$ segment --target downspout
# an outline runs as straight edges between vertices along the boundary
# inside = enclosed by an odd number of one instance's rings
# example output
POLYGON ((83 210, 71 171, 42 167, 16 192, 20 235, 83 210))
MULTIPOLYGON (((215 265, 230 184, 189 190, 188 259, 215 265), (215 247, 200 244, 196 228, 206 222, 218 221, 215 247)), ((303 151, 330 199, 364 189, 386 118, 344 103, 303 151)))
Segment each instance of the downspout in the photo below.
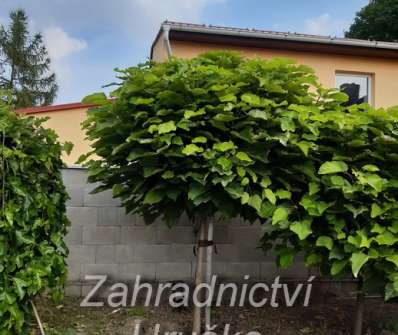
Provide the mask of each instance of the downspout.
POLYGON ((169 37, 170 27, 169 25, 164 25, 163 28, 163 36, 165 44, 166 44, 166 48, 168 56, 170 59, 172 56, 172 51, 169 37))

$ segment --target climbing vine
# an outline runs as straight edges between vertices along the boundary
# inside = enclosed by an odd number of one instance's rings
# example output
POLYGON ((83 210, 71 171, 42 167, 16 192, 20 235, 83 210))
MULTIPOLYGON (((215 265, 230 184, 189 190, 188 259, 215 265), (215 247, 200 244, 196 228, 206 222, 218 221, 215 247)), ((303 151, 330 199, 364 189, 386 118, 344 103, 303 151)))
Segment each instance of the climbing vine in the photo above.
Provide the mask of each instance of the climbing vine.
POLYGON ((62 151, 70 148, 70 144, 62 145, 57 141, 57 136, 52 130, 46 129, 41 125, 44 120, 31 117, 21 117, 16 114, 11 103, 12 99, 6 92, 0 92, 0 129, 1 143, 0 152, 1 156, 0 169, 1 192, 0 227, 0 335, 24 334, 27 319, 31 316, 31 300, 38 294, 48 289, 54 298, 62 295, 62 286, 65 282, 67 273, 65 259, 68 251, 63 239, 68 226, 65 203, 68 197, 62 182, 61 169, 63 164, 60 158, 62 151))

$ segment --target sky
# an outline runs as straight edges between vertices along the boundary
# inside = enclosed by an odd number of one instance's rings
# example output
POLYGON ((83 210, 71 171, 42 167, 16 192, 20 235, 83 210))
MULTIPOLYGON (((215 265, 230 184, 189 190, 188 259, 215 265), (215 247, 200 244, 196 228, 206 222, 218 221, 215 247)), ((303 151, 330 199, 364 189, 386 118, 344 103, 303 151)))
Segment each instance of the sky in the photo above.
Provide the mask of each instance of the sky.
POLYGON ((132 66, 148 60, 150 48, 162 21, 166 20, 237 27, 327 35, 342 36, 353 20, 357 11, 369 2, 366 0, 189 0, 0 0, 0 24, 7 24, 9 12, 18 8, 24 9, 28 15, 32 32, 41 32, 52 61, 52 70, 56 72, 58 84, 60 88, 55 103, 79 102, 85 95, 103 90, 102 86, 115 81, 114 69, 132 66))

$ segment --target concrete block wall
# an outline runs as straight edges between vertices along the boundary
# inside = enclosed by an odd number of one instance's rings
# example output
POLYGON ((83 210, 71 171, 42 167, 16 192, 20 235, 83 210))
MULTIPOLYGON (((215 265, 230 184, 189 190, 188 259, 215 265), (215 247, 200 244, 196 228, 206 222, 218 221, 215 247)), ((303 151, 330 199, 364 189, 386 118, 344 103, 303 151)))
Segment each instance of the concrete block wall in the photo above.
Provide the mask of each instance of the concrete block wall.
MULTIPOLYGON (((67 214, 72 224, 66 239, 71 253, 68 258, 69 274, 68 292, 79 296, 87 283, 84 279, 86 275, 108 275, 110 282, 133 282, 138 274, 144 280, 153 282, 172 281, 183 281, 192 282, 196 261, 193 251, 195 238, 191 222, 185 217, 180 220, 176 226, 171 229, 161 222, 147 226, 140 217, 133 215, 126 215, 118 200, 113 199, 110 191, 94 194, 89 194, 95 186, 86 182, 87 170, 71 168, 63 170, 63 179, 70 198, 67 205, 67 214)), ((278 275, 287 278, 308 278, 308 272, 299 260, 284 272, 276 268, 274 255, 266 255, 256 247, 261 236, 263 227, 259 225, 250 225, 239 220, 233 220, 226 222, 215 222, 215 241, 217 245, 217 253, 214 257, 214 272, 223 281, 241 281, 246 274, 254 281, 272 279, 278 275)))

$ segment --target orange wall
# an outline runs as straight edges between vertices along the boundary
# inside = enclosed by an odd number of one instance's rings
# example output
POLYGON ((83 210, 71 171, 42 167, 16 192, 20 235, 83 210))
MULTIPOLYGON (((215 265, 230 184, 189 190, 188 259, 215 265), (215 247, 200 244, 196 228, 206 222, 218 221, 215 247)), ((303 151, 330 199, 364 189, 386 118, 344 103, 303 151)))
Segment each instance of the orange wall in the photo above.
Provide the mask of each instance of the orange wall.
MULTIPOLYGON (((175 41, 171 40, 171 46, 174 57, 191 58, 207 51, 214 50, 236 50, 249 57, 253 57, 257 56, 266 58, 281 57, 287 57, 296 60, 298 63, 307 65, 315 69, 317 75, 321 83, 328 87, 335 87, 335 73, 340 71, 345 72, 357 72, 371 74, 373 78, 372 82, 373 94, 373 99, 372 103, 377 107, 386 107, 394 105, 398 105, 398 80, 394 80, 398 77, 398 59, 393 59, 370 57, 316 53, 270 49, 256 48, 251 48, 235 46, 208 44, 183 41, 175 41)), ((160 55, 156 59, 166 59, 160 55)))
POLYGON ((80 108, 76 109, 72 109, 57 111, 38 113, 33 114, 33 116, 42 117, 50 117, 48 121, 45 122, 44 126, 53 129, 58 134, 60 142, 70 141, 74 144, 74 148, 69 156, 64 153, 63 160, 68 166, 75 165, 76 160, 77 161, 81 154, 87 153, 90 149, 89 142, 85 140, 85 135, 81 128, 81 123, 86 117, 87 108, 80 108))

